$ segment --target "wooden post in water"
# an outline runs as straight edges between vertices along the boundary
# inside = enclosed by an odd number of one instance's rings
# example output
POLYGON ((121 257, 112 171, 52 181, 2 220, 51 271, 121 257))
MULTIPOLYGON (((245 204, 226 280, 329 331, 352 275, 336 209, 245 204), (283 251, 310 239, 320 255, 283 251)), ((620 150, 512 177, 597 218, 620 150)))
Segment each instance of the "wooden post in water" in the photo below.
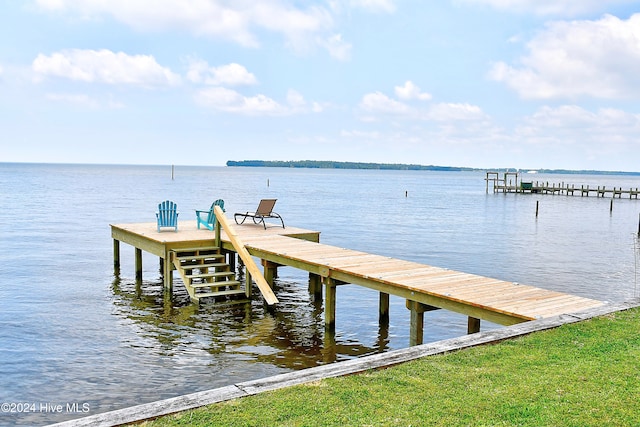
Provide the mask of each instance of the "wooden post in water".
POLYGON ((322 301, 322 277, 319 275, 313 273, 309 273, 309 293, 313 294, 314 301, 322 301))
POLYGON ((475 333, 480 332, 480 327, 481 323, 480 319, 469 316, 468 319, 468 334, 472 334, 475 333))
POLYGON ((171 297, 173 290, 173 272, 171 256, 171 251, 167 250, 165 245, 163 268, 163 280, 165 297, 171 297))
MULTIPOLYGON (((114 268, 114 274, 118 274, 120 271, 120 245, 118 240, 114 239, 113 240, 113 250, 114 258, 113 262, 114 268)), ((639 228, 639 232, 640 234, 640 230, 639 228)))
POLYGON ((410 330, 409 345, 412 346, 419 345, 423 343, 424 320, 424 311, 425 313, 424 305, 416 301, 406 300, 406 306, 410 311, 410 330))
POLYGON ((538 217, 539 209, 539 200, 537 200, 536 203, 536 208, 535 212, 536 218, 538 217))
POLYGON ((142 250, 138 248, 135 248, 135 277, 136 281, 142 281, 142 250))
POLYGON ((613 207, 613 196, 610 202, 610 213, 612 213, 613 207))
POLYGON ((262 260, 263 270, 263 275, 265 279, 269 285, 273 290, 274 287, 274 280, 277 275, 277 270, 278 264, 272 262, 267 260, 262 260))
POLYGON ((336 290, 337 284, 336 280, 330 277, 324 277, 325 291, 325 328, 331 331, 335 330, 336 312, 336 290))
POLYGON ((379 292, 379 324, 384 325, 388 325, 389 321, 389 293, 379 292))

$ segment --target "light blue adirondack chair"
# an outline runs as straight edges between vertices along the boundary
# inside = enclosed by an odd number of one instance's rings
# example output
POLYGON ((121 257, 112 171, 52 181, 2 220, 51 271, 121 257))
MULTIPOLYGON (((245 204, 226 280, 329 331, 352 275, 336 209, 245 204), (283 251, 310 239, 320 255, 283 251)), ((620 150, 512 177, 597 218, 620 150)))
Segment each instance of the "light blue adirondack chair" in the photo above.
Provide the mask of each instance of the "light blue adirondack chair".
POLYGON ((159 233, 163 227, 174 228, 174 231, 178 232, 178 216, 177 205, 172 201, 167 200, 162 202, 158 206, 158 212, 156 213, 157 221, 157 229, 159 233))
POLYGON ((225 212, 224 206, 224 202, 222 199, 215 200, 208 211, 200 210, 196 210, 197 222, 197 226, 199 230, 201 224, 208 229, 213 231, 216 223, 216 219, 214 211, 214 207, 218 206, 225 212))

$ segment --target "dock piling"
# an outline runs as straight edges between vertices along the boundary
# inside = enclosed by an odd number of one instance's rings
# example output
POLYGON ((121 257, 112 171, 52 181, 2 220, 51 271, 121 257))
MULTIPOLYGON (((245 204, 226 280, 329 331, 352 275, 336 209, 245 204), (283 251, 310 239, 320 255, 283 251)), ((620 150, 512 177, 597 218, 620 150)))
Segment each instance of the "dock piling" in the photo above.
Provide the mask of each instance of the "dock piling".
POLYGON ((336 311, 336 292, 337 284, 336 280, 330 277, 324 277, 325 291, 325 328, 330 331, 335 331, 336 311))
MULTIPOLYGON (((114 257, 113 262, 114 270, 114 274, 118 274, 120 271, 120 244, 119 240, 115 239, 113 239, 113 255, 114 257)), ((640 229, 639 232, 640 234, 640 229)))
POLYGON ((389 325, 389 294, 384 292, 379 292, 379 325, 389 325))
POLYGON ((469 316, 468 319, 468 329, 467 333, 470 334, 476 333, 481 331, 480 330, 481 320, 477 318, 469 316))

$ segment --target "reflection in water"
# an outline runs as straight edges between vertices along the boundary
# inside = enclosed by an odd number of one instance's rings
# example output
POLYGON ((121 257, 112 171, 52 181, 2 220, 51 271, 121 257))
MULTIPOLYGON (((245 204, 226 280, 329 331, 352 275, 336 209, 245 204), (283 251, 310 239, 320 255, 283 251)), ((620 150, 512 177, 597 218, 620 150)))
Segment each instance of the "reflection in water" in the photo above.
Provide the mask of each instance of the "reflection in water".
MULTIPOLYGON (((316 301, 307 289, 307 285, 297 281, 274 279, 279 302, 275 308, 265 306, 258 292, 250 301, 221 301, 193 304, 180 280, 176 278, 172 299, 166 298, 163 291, 162 280, 137 282, 125 281, 117 274, 112 284, 115 310, 114 314, 132 321, 137 329, 136 335, 155 340, 160 345, 149 350, 158 352, 161 356, 188 357, 189 363, 216 364, 215 358, 222 354, 238 363, 260 363, 290 370, 297 370, 385 351, 389 349, 389 329, 384 323, 379 326, 378 337, 373 346, 364 345, 356 340, 337 337, 335 333, 324 328, 324 316, 322 300, 316 301)), ((138 340, 132 341, 130 345, 141 345, 138 340)))

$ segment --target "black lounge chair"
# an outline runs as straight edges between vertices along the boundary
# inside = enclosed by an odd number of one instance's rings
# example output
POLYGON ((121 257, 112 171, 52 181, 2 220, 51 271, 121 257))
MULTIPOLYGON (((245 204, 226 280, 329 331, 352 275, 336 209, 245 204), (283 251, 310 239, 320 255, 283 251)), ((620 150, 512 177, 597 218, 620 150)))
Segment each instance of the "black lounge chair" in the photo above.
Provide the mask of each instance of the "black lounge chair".
POLYGON ((258 208, 255 212, 237 213, 234 214, 234 219, 237 224, 243 224, 248 217, 253 219, 254 224, 258 224, 262 223, 265 229, 267 229, 265 219, 268 218, 275 218, 280 220, 284 229, 285 227, 284 222, 280 215, 274 212, 273 213, 273 208, 277 200, 278 199, 262 199, 259 204, 258 208), (238 222, 238 217, 242 217, 242 221, 238 222))

